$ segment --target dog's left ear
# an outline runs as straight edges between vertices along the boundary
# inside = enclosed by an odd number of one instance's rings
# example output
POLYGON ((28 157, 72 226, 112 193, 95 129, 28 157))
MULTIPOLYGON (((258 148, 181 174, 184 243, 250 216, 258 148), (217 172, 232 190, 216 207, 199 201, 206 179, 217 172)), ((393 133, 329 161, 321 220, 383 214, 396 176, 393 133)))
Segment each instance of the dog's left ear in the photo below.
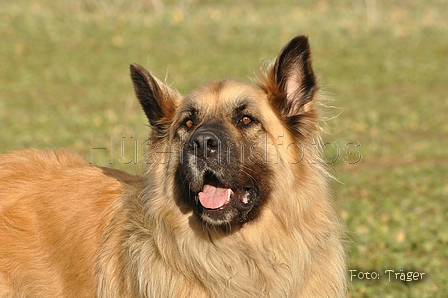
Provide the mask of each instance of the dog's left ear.
POLYGON ((275 80, 276 87, 281 96, 273 99, 273 105, 281 112, 282 116, 287 118, 293 116, 299 115, 303 110, 304 105, 311 101, 317 89, 316 79, 311 64, 311 52, 307 36, 300 35, 291 40, 281 51, 276 60, 271 75, 271 80, 275 80))
POLYGON ((180 98, 180 94, 176 91, 161 82, 153 76, 143 67, 137 64, 131 64, 130 67, 131 77, 133 82, 136 95, 153 129, 153 133, 157 133, 158 137, 163 137, 167 131, 175 112, 177 99, 180 98))

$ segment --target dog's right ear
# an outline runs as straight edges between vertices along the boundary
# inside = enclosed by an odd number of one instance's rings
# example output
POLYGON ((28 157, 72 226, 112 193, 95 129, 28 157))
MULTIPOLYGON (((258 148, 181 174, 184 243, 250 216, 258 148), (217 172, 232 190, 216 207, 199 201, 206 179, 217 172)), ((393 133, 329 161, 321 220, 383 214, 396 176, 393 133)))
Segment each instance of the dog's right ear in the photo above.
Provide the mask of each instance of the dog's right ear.
POLYGON ((143 67, 137 64, 131 64, 130 67, 131 76, 133 83, 136 95, 148 119, 151 126, 161 138, 165 135, 174 115, 177 104, 177 100, 180 98, 180 94, 176 91, 167 86, 153 76, 143 67))

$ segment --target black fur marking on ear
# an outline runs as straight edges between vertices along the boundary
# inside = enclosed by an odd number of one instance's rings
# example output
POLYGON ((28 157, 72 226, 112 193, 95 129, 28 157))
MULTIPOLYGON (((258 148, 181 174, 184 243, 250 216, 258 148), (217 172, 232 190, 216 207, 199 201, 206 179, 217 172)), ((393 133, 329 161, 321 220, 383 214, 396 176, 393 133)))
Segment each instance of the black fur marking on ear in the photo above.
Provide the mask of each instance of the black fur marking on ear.
POLYGON ((136 95, 152 127, 153 126, 157 126, 158 121, 159 121, 165 116, 160 105, 159 106, 158 100, 162 93, 157 83, 154 79, 144 68, 137 64, 130 64, 131 77, 133 82, 136 95))
POLYGON ((277 104, 282 111, 283 115, 287 117, 298 114, 302 106, 313 99, 314 94, 317 89, 316 79, 311 64, 311 53, 307 36, 300 35, 294 38, 283 48, 275 63, 274 69, 276 82, 280 91, 286 96, 282 102, 277 102, 277 104))
POLYGON ((135 92, 146 115, 152 128, 152 136, 156 139, 163 139, 169 128, 176 109, 176 101, 180 96, 180 94, 159 81, 141 66, 137 64, 132 64, 130 67, 132 80, 134 84, 135 92))

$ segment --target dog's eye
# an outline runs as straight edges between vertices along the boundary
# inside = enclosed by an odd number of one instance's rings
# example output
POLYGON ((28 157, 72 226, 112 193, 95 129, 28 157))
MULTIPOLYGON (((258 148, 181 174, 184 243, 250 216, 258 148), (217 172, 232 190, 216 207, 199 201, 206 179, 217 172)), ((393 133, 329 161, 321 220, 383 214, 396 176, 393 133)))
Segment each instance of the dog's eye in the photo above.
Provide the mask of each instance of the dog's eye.
POLYGON ((188 128, 191 128, 192 127, 194 123, 193 124, 193 120, 189 119, 188 118, 185 122, 185 126, 188 128))
POLYGON ((188 128, 191 128, 194 124, 192 120, 191 119, 187 119, 185 122, 185 126, 188 128))
POLYGON ((244 116, 240 119, 240 123, 244 124, 246 125, 251 123, 252 121, 252 119, 248 116, 244 116))

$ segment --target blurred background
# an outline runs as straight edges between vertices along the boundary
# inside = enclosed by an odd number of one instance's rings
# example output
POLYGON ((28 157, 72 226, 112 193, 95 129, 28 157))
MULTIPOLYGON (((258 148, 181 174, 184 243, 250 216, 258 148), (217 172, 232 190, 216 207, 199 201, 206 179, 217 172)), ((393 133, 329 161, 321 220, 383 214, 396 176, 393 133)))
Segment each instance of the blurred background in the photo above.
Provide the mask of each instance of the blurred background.
POLYGON ((327 117, 332 119, 325 124, 325 156, 338 180, 335 184, 340 212, 347 229, 346 247, 350 258, 347 274, 352 277, 350 297, 445 297, 448 290, 448 38, 448 0, 385 1, 373 0, 309 1, 277 0, 212 1, 208 0, 39 0, 0 0, 0 153, 26 147, 53 148, 65 147, 78 152, 92 163, 124 169, 132 173, 143 173, 144 155, 148 130, 147 121, 134 95, 129 75, 129 64, 136 62, 151 70, 153 74, 184 93, 207 81, 229 77, 249 82, 261 62, 275 58, 282 46, 297 34, 306 34, 310 38, 314 68, 320 79, 323 92, 334 100, 328 102, 327 117), (409 271, 425 273, 421 281, 403 281, 395 274, 409 271), (358 272, 375 272, 380 279, 368 280, 358 272), (394 270, 390 277, 386 270, 394 270))

